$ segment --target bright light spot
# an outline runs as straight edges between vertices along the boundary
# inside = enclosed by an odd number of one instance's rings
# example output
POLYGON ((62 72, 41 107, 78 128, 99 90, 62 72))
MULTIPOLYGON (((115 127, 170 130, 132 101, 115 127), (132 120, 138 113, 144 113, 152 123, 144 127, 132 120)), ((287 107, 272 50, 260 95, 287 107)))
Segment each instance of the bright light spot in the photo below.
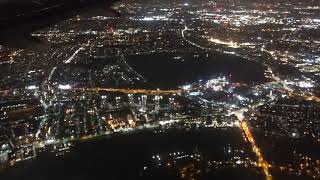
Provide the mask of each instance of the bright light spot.
POLYGON ((203 94, 200 92, 192 92, 188 95, 193 96, 198 96, 203 94))
POLYGON ((146 21, 153 21, 156 20, 152 17, 145 17, 141 20, 146 21))
POLYGON ((71 87, 68 83, 68 85, 59 85, 59 89, 63 90, 67 90, 71 89, 71 87))
POLYGON ((181 87, 183 88, 181 89, 187 90, 191 89, 191 85, 186 85, 181 87))
POLYGON ((236 43, 237 42, 229 41, 223 41, 219 39, 210 38, 209 41, 216 44, 225 45, 232 48, 238 48, 241 46, 236 43))
POLYGON ((33 90, 39 88, 33 85, 30 86, 27 86, 26 89, 33 90))
POLYGON ((245 100, 245 98, 239 95, 236 97, 241 101, 245 100))
POLYGON ((311 88, 315 86, 311 83, 309 82, 308 82, 300 81, 299 83, 299 87, 304 88, 311 88))

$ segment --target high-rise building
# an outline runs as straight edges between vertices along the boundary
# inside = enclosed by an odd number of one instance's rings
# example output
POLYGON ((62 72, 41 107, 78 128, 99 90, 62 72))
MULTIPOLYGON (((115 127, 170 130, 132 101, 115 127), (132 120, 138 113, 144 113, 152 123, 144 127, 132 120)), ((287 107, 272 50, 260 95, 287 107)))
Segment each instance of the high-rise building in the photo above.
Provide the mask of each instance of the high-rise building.
POLYGON ((174 98, 169 98, 169 109, 172 109, 173 108, 174 98))
POLYGON ((161 96, 155 96, 154 101, 155 105, 155 109, 156 111, 160 110, 160 102, 161 96))
POLYGON ((144 107, 148 106, 147 105, 147 95, 142 95, 141 98, 143 108, 144 107))
POLYGON ((121 97, 117 97, 115 98, 116 102, 116 106, 117 108, 120 107, 121 99, 121 97))
POLYGON ((128 102, 130 106, 133 106, 134 102, 134 99, 133 94, 128 94, 128 102))

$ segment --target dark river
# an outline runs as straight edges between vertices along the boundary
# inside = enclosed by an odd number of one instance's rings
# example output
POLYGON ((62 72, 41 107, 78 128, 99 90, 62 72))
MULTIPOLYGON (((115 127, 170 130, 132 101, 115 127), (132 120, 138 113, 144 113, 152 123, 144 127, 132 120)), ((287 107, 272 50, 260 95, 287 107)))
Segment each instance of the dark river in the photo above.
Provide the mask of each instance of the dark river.
MULTIPOLYGON (((37 180, 77 180, 126 179, 176 179, 176 176, 169 176, 165 173, 147 175, 147 177, 141 175, 143 168, 154 154, 174 152, 177 151, 192 152, 196 149, 210 159, 223 160, 225 157, 224 147, 241 148, 249 148, 242 138, 238 128, 232 129, 228 129, 206 129, 199 131, 192 131, 172 130, 168 132, 160 134, 156 134, 148 130, 137 132, 132 134, 118 135, 111 137, 105 137, 77 144, 70 153, 63 156, 57 157, 52 153, 46 153, 34 160, 27 162, 18 164, 15 166, 0 173, 0 180, 20 180, 24 179, 37 180)), ((256 179, 261 176, 249 169, 239 168, 234 168, 219 171, 209 177, 229 177, 232 179, 256 179)))

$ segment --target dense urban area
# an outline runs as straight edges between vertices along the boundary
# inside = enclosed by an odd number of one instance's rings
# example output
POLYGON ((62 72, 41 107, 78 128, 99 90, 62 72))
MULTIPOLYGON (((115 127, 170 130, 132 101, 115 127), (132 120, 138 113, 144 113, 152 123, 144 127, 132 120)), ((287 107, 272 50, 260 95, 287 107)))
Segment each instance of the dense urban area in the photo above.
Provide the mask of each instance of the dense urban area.
MULTIPOLYGON (((63 161, 69 165, 73 151, 85 151, 80 156, 92 156, 98 159, 104 156, 119 156, 127 151, 144 152, 144 157, 134 157, 129 166, 137 166, 132 174, 140 178, 207 179, 214 177, 226 177, 234 174, 245 179, 320 179, 320 173, 320 85, 320 5, 318 1, 230 1, 150 0, 133 0, 116 2, 111 9, 120 13, 120 17, 107 15, 103 9, 85 13, 32 33, 32 37, 38 41, 23 49, 0 45, 0 175, 11 175, 20 168, 29 166, 33 163, 48 164, 41 161, 49 156, 62 166, 63 161), (114 152, 107 150, 117 138, 120 142, 114 152), (110 146, 96 145, 107 140, 110 146)), ((126 168, 117 175, 110 175, 111 179, 121 179, 126 168)), ((23 174, 14 176, 20 180, 23 174)), ((77 163, 87 164, 84 159, 77 163)))

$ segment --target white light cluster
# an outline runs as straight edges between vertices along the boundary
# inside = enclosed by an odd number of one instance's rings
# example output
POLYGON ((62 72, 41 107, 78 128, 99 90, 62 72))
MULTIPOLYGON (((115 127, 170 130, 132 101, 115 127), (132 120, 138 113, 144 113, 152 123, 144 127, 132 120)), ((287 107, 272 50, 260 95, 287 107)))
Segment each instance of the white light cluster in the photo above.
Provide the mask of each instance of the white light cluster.
POLYGON ((59 88, 59 89, 63 90, 67 90, 71 89, 71 86, 69 84, 65 85, 61 85, 60 83, 59 88))

